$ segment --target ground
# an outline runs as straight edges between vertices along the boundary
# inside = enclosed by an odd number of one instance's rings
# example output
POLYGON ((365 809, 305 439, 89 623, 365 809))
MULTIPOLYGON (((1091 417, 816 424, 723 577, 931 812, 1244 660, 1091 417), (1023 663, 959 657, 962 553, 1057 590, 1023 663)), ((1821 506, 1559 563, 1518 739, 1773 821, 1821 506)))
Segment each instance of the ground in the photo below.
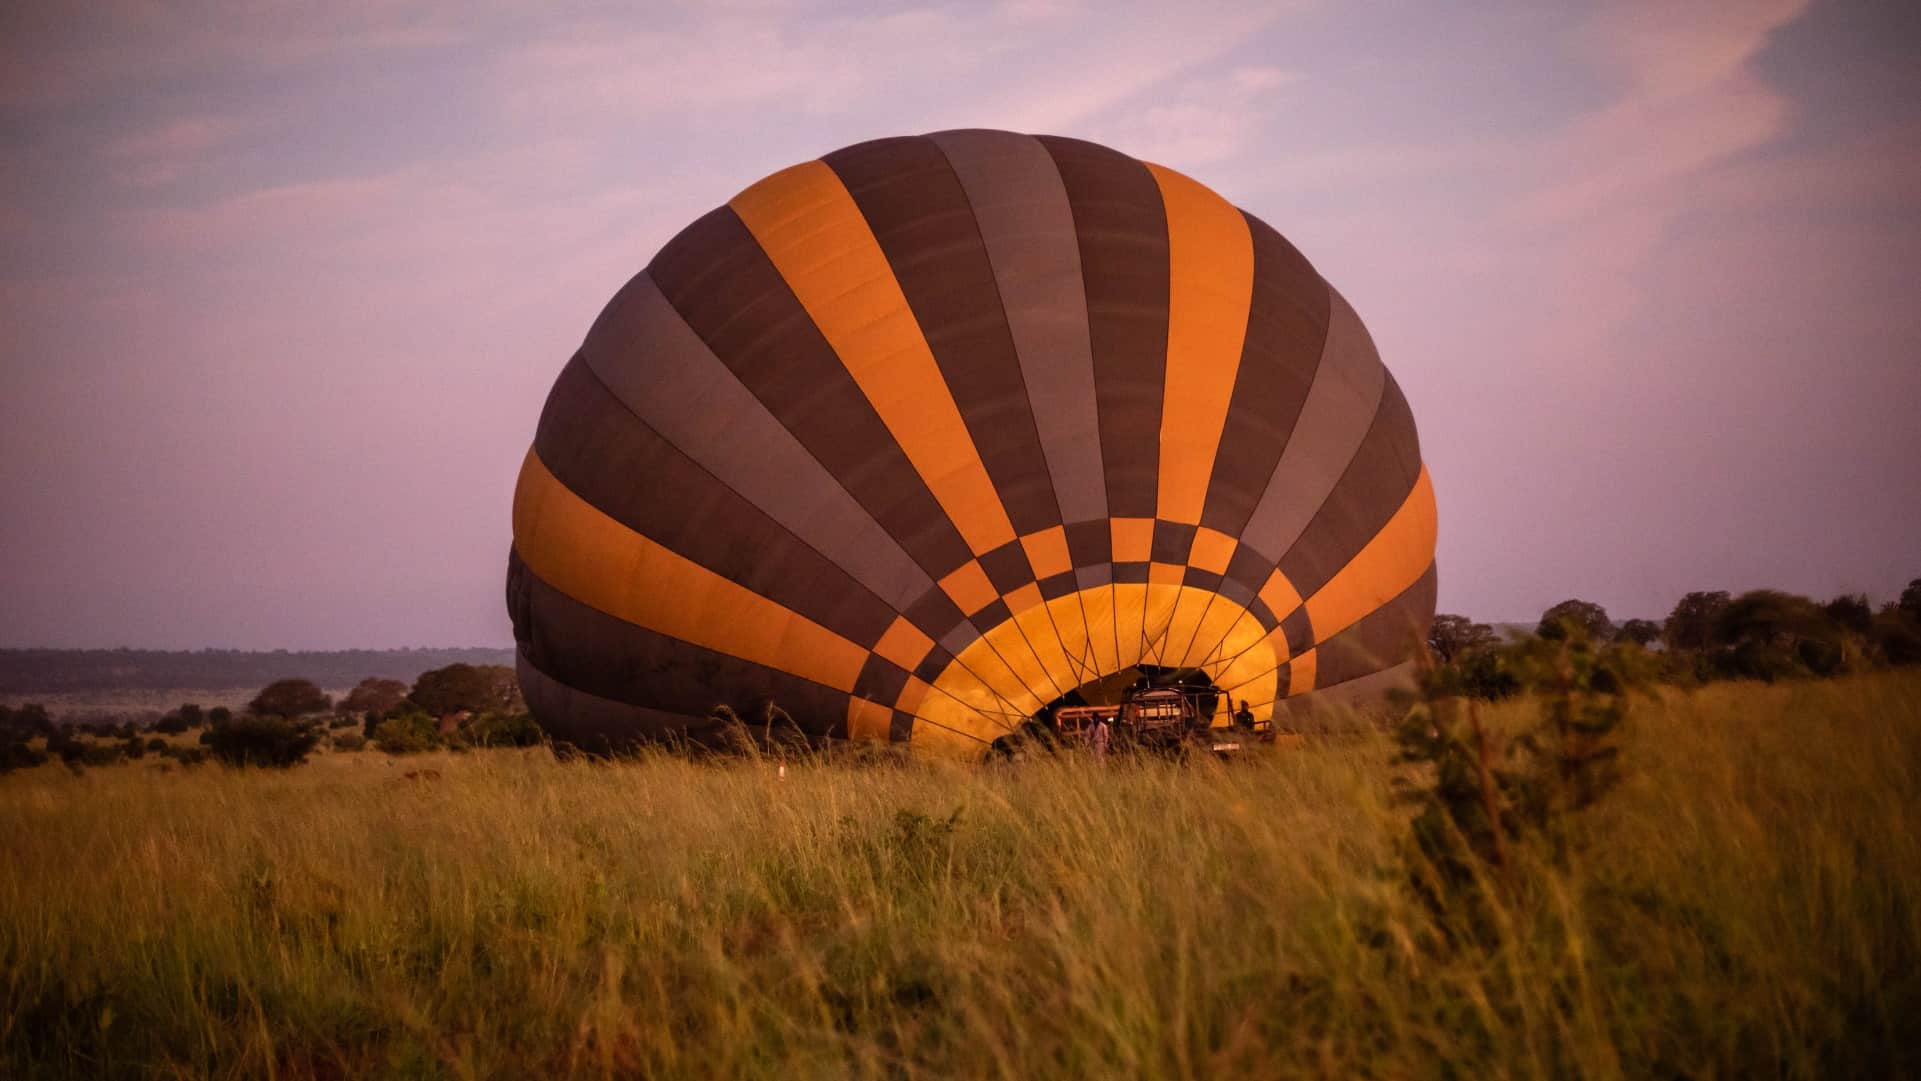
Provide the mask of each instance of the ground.
MULTIPOLYGON (((1624 785, 1581 821, 1574 855, 1526 863, 1525 886, 1477 932, 1408 887, 1408 817, 1385 736, 1322 737, 1232 763, 853 764, 752 761, 557 762, 542 750, 415 756, 328 753, 285 773, 139 763, 73 773, 56 764, 0 778, 0 1074, 11 1077, 1420 1076, 1915 1075, 1921 1068, 1911 1022, 1921 1005, 1921 676, 1896 674, 1834 682, 1667 691, 1637 707, 1626 732, 1624 785)), ((1524 726, 1531 704, 1492 709, 1495 727, 1524 726)))

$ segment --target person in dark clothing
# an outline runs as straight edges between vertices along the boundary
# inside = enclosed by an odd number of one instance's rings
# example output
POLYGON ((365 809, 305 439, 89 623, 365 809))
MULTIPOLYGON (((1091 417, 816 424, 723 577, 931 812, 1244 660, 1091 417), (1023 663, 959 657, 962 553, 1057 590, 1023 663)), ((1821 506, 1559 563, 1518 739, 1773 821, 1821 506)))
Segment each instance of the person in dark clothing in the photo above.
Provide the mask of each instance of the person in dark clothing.
POLYGON ((1233 714, 1235 726, 1242 729, 1251 731, 1255 726, 1255 719, 1246 700, 1240 700, 1238 709, 1233 714))

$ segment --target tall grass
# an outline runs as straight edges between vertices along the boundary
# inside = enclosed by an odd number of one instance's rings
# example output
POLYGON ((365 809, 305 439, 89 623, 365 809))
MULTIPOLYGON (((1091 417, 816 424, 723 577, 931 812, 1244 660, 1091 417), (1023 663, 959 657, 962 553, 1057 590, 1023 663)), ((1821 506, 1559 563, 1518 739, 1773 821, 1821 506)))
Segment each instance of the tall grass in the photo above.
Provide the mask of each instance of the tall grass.
MULTIPOLYGON (((1536 860, 1489 933, 1467 934, 1407 888, 1407 810, 1394 802, 1386 739, 1321 740, 1238 764, 1040 762, 1000 768, 794 764, 782 780, 771 763, 559 763, 542 753, 494 752, 425 762, 336 754, 294 771, 36 770, 0 781, 0 1076, 1197 1077, 1202 1076, 1554 1077, 1911 1075, 1921 1070, 1914 1027, 1921 1016, 1921 679, 1908 675, 1789 686, 1723 685, 1638 706, 1625 740, 1626 783, 1579 824, 1588 837, 1571 866, 1536 860)), ((1521 724, 1521 702, 1492 711, 1493 724, 1521 724)))

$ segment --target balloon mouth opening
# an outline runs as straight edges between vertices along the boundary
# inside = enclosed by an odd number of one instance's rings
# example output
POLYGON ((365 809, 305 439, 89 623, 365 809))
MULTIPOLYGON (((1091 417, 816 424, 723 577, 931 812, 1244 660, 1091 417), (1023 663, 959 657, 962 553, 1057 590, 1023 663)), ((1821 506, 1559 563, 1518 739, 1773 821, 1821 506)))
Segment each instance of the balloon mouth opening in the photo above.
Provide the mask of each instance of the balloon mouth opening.
POLYGON ((1153 688, 1178 688, 1189 693, 1204 721, 1211 721, 1221 709, 1226 696, 1205 671, 1193 668, 1141 664, 1128 667, 1082 684, 1049 702, 1034 714, 1031 720, 1051 726, 1055 711, 1062 708, 1082 706, 1114 706, 1122 703, 1129 692, 1153 688))

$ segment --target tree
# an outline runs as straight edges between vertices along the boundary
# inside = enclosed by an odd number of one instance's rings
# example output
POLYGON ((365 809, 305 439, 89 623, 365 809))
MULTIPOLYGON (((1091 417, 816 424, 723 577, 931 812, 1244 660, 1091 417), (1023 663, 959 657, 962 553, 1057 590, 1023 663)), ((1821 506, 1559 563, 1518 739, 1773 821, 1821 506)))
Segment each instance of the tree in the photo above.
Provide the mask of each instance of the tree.
POLYGON ((1862 594, 1845 594, 1836 597, 1825 604, 1823 609, 1828 618, 1838 626, 1856 634, 1866 636, 1872 629, 1873 611, 1866 596, 1862 594))
POLYGON ((1715 637, 1727 650, 1716 661, 1726 673, 1736 676, 1769 680, 1803 674, 1834 675, 1845 669, 1847 657, 1841 630, 1820 606, 1804 597, 1773 590, 1753 590, 1734 598, 1721 612, 1715 622, 1715 637))
POLYGON ((310 680, 293 678, 278 680, 265 687, 249 704, 248 712, 257 716, 291 718, 327 711, 332 701, 310 680))
POLYGON ((57 730, 44 706, 38 703, 27 703, 15 709, 0 708, 0 728, 17 732, 25 736, 39 735, 50 736, 57 730))
POLYGON ((1875 616, 1871 637, 1874 648, 1882 661, 1893 666, 1905 666, 1921 664, 1921 622, 1908 617, 1897 607, 1892 606, 1875 616))
POLYGON ((1543 613, 1536 634, 1551 641, 1568 638, 1570 629, 1578 628, 1596 643, 1605 643, 1613 637, 1614 627, 1604 608, 1597 604, 1577 599, 1570 599, 1552 606, 1543 613))
POLYGON ((319 742, 319 732, 314 726, 298 723, 283 716, 271 715, 251 715, 237 718, 209 729, 202 739, 213 756, 230 765, 287 768, 301 763, 319 742))
POLYGON ((409 689, 407 684, 399 680, 378 678, 368 678, 360 681, 338 704, 337 709, 343 713, 385 713, 395 708, 408 696, 409 689))
POLYGON ((1452 614, 1438 614, 1434 618, 1428 639, 1429 647, 1441 663, 1452 663, 1470 650, 1495 644, 1499 637, 1490 625, 1474 622, 1464 616, 1452 614))
POLYGON ((1897 608, 1918 624, 1921 624, 1921 577, 1909 582, 1897 602, 1897 608))
POLYGON ((1705 652, 1717 645, 1716 628, 1721 614, 1731 602, 1730 594, 1725 591, 1700 592, 1687 593, 1677 604, 1664 623, 1663 636, 1669 650, 1705 652))
POLYGON ((1641 647, 1646 648, 1662 637, 1662 625, 1651 620, 1637 618, 1628 620, 1621 624, 1617 632, 1617 639, 1630 641, 1641 647))
POLYGON ((416 707, 436 717, 465 710, 477 713, 485 711, 517 712, 524 707, 513 671, 505 666, 455 664, 423 673, 417 680, 408 698, 416 707))

